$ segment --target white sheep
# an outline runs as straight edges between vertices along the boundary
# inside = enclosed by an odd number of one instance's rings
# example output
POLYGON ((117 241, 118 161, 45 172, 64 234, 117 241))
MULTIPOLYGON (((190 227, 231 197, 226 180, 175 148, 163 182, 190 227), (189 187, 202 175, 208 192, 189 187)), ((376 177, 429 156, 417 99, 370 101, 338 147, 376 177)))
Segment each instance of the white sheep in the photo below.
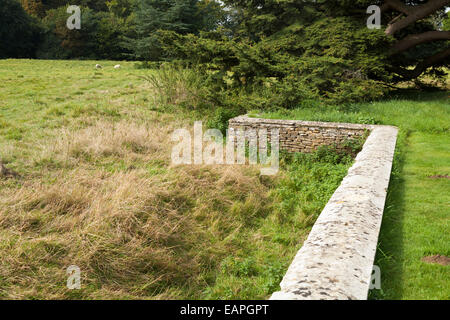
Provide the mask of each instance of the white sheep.
POLYGON ((102 66, 100 64, 96 64, 95 67, 97 69, 102 69, 102 66))
POLYGON ((116 66, 115 64, 114 69, 120 69, 121 67, 121 65, 119 64, 117 65, 116 66))

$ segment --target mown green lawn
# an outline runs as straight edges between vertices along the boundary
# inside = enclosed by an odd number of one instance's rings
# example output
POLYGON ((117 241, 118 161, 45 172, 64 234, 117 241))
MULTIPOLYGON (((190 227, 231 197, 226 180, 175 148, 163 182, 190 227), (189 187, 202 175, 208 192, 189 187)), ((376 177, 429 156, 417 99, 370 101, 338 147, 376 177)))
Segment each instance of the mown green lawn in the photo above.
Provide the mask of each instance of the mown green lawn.
POLYGON ((400 131, 392 176, 379 241, 379 247, 375 263, 380 266, 382 275, 382 291, 373 290, 370 298, 395 299, 450 299, 450 267, 422 262, 422 257, 439 254, 450 257, 450 179, 434 179, 429 177, 450 175, 450 105, 449 92, 427 93, 409 92, 388 101, 339 107, 302 109, 265 114, 256 111, 251 114, 264 117, 361 123, 373 123, 399 126, 400 131))
POLYGON ((448 133, 438 134, 419 132, 413 132, 408 137, 404 150, 404 161, 402 170, 398 178, 394 181, 386 210, 380 238, 380 247, 377 258, 377 262, 384 271, 383 292, 379 297, 394 299, 443 299, 448 300, 450 296, 450 266, 444 266, 422 262, 423 257, 439 254, 450 257, 450 179, 429 177, 450 174, 450 138, 448 133))

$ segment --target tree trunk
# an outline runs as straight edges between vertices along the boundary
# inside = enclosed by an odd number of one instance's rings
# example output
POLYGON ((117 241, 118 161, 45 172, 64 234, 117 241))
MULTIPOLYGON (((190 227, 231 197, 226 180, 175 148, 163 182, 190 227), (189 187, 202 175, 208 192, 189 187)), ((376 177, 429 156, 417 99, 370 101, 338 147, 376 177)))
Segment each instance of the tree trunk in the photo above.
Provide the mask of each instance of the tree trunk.
POLYGON ((424 18, 441 8, 445 6, 450 4, 450 0, 431 0, 425 4, 413 7, 414 6, 408 6, 398 0, 386 0, 382 8, 384 10, 389 9, 393 9, 403 13, 407 16, 406 17, 388 26, 384 32, 388 35, 392 35, 413 23, 419 20, 424 18))
POLYGON ((422 74, 427 68, 432 67, 439 63, 443 60, 449 57, 450 57, 450 48, 448 48, 440 52, 425 59, 416 66, 415 69, 411 70, 397 70, 397 73, 401 75, 402 76, 402 80, 411 80, 416 78, 422 74))
POLYGON ((430 31, 419 34, 410 35, 399 41, 392 47, 391 52, 392 55, 403 52, 411 48, 421 44, 438 40, 450 40, 450 31, 430 31))

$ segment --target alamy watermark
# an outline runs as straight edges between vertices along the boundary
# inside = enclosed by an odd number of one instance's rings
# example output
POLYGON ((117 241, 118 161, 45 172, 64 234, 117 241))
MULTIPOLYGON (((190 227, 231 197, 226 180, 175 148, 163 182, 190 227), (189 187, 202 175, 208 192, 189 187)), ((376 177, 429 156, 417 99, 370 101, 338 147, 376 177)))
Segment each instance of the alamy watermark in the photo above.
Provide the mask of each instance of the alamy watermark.
POLYGON ((75 29, 80 30, 81 28, 81 10, 79 6, 74 5, 70 5, 67 9, 67 13, 71 14, 67 20, 66 25, 69 30, 73 30, 75 29))
POLYGON ((75 265, 72 265, 67 268, 66 273, 68 277, 66 285, 68 289, 72 290, 77 289, 81 289, 81 271, 79 267, 75 265))
POLYGON ((376 290, 381 290, 381 270, 379 266, 375 265, 374 264, 373 268, 370 281, 369 290, 378 289, 376 290))
POLYGON ((370 29, 381 29, 381 8, 376 5, 372 5, 367 8, 367 14, 371 14, 367 20, 367 28, 370 29))
POLYGON ((279 129, 251 129, 241 129, 235 130, 232 128, 227 129, 225 151, 224 150, 224 138, 222 132, 217 129, 209 129, 203 134, 203 126, 201 121, 194 122, 194 138, 192 139, 190 131, 186 129, 177 129, 172 135, 172 142, 179 142, 172 149, 172 164, 179 165, 187 165, 192 164, 197 165, 208 164, 206 165, 219 164, 234 165, 236 164, 243 165, 247 164, 247 159, 246 155, 248 154, 248 163, 252 165, 260 164, 267 167, 261 168, 261 175, 274 175, 278 173, 279 169, 279 129), (270 158, 268 154, 270 148, 270 158))

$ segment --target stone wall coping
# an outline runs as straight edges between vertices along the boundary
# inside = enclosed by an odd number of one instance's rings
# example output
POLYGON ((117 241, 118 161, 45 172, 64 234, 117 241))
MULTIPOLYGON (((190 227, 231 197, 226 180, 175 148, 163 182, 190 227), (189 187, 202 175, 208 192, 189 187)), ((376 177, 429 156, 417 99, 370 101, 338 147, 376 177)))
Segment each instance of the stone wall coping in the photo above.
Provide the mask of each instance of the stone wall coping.
POLYGON ((230 120, 230 123, 238 125, 241 124, 260 124, 262 123, 270 125, 289 126, 317 127, 326 128, 348 129, 363 130, 372 130, 376 127, 381 127, 377 125, 357 124, 347 123, 325 122, 312 121, 294 120, 273 119, 255 118, 251 117, 247 115, 243 115, 234 118, 230 120))

